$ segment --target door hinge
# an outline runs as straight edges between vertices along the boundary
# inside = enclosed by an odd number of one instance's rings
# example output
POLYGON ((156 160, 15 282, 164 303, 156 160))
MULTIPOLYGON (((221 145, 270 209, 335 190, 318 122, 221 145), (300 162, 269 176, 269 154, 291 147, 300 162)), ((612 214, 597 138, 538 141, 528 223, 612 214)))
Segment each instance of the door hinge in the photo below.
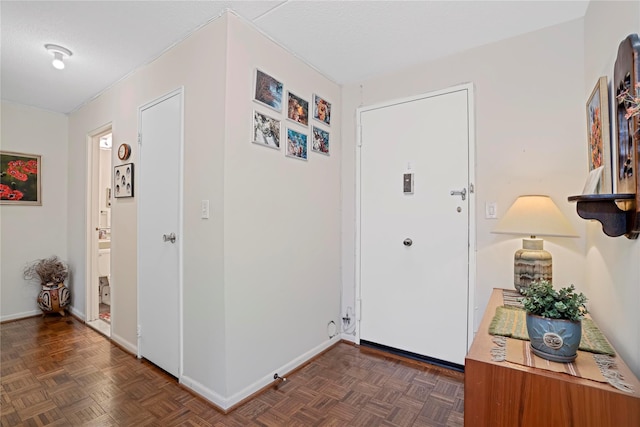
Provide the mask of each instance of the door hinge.
POLYGON ((139 324, 137 327, 137 337, 141 337, 141 327, 139 324))
POLYGON ((362 147, 362 126, 359 126, 358 129, 358 141, 357 143, 358 147, 362 147))
POLYGON ((138 144, 141 144, 142 140, 142 134, 140 133, 138 133, 138 144))

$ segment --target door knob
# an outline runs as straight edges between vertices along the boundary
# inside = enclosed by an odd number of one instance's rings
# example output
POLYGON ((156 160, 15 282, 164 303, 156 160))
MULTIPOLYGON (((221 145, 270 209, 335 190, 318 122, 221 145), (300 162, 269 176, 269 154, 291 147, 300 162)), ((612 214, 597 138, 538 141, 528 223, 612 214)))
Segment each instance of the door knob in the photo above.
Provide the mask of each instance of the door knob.
POLYGON ((408 247, 412 245, 413 242, 412 241, 410 238, 406 238, 403 242, 404 245, 408 247))
POLYGON ((169 241, 171 243, 175 243, 176 239, 176 237, 175 233, 170 233, 169 235, 165 234, 163 236, 163 241, 165 242, 169 241))
POLYGON ((460 195, 463 201, 466 199, 466 195, 467 193, 466 188, 463 188, 461 191, 451 190, 450 195, 460 195))

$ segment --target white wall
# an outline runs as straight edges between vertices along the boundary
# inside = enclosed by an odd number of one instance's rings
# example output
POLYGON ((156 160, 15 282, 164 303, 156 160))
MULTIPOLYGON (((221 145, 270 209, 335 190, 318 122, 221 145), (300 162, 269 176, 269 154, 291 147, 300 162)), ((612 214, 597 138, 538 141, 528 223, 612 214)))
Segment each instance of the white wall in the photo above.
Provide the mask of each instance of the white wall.
MULTIPOLYGON (((184 87, 184 207, 183 344, 183 373, 190 386, 211 397, 225 396, 225 362, 223 270, 222 250, 223 238, 223 177, 225 101, 226 16, 204 27, 151 63, 137 71, 70 116, 69 123, 69 203, 70 257, 76 269, 76 286, 83 294, 77 308, 84 312, 84 284, 86 244, 85 234, 87 228, 85 215, 87 170, 87 135, 108 123, 112 123, 114 148, 125 141, 133 147, 129 162, 138 163, 138 107, 180 87, 184 87), (203 198, 211 201, 211 219, 200 219, 200 202, 203 198)), ((112 339, 134 352, 137 348, 137 197, 113 199, 111 208, 112 318, 112 339)), ((114 166, 124 162, 114 159, 114 166)))
POLYGON ((581 192, 587 172, 585 128, 583 66, 583 20, 577 20, 474 49, 388 75, 343 87, 343 158, 342 163, 343 223, 343 282, 342 313, 354 305, 355 159, 355 112, 357 107, 428 92, 471 81, 475 88, 476 134, 476 157, 475 200, 477 211, 477 276, 475 329, 482 316, 493 287, 513 287, 513 254, 521 245, 521 237, 491 234, 497 220, 484 219, 484 202, 498 202, 498 215, 502 216, 519 194, 548 194, 552 198, 583 237, 575 239, 545 238, 545 247, 554 256, 554 282, 563 285, 574 283, 579 289, 585 286, 584 262, 585 224, 575 213, 575 205, 568 203, 567 197, 581 192))
MULTIPOLYGON (((0 205, 1 227, 0 272, 0 320, 3 321, 41 313, 36 304, 36 298, 40 290, 40 284, 25 281, 22 274, 23 268, 31 261, 55 255, 67 260, 67 228, 66 224, 67 206, 67 156, 68 120, 65 115, 10 103, 1 102, 1 150, 42 155, 41 187, 42 206, 0 205)), ((74 288, 71 284, 73 303, 78 299, 74 288)))
POLYGON ((317 72, 233 15, 229 15, 226 140, 225 151, 225 279, 228 392, 233 396, 252 384, 258 378, 272 380, 274 373, 297 358, 328 342, 327 323, 332 320, 339 326, 340 294, 340 188, 341 129, 340 87, 317 72), (309 101, 309 126, 301 126, 286 119, 286 99, 282 114, 252 102, 254 71, 257 66, 284 83, 285 97, 287 89, 309 101), (332 102, 329 157, 311 151, 311 125, 322 126, 312 118, 311 104, 313 92, 332 102), (253 108, 281 120, 282 132, 280 151, 250 143, 253 108), (308 161, 285 157, 287 127, 308 134, 308 161))
MULTIPOLYGON (((80 207, 69 216, 74 228, 70 245, 76 269, 84 271, 86 243, 84 218, 87 133, 112 122, 114 148, 124 141, 132 144, 131 162, 137 163, 137 107, 184 85, 185 147, 184 187, 183 384, 226 409, 273 380, 275 370, 283 374, 330 344, 326 324, 339 319, 340 283, 340 89, 232 14, 227 14, 204 27, 147 66, 133 74, 70 116, 70 189, 69 206, 80 207), (287 88, 310 100, 315 91, 334 103, 330 157, 309 152, 307 162, 284 157, 284 148, 273 150, 251 143, 252 110, 260 107, 252 101, 254 70, 257 66, 283 80, 287 88), (210 200, 210 219, 200 219, 200 200, 210 200)), ((136 232, 137 198, 112 200, 112 338, 129 349, 136 349, 137 302, 136 297, 136 232)))
MULTIPOLYGON (((598 222, 589 222, 587 227, 586 282, 585 294, 590 298, 590 309, 592 315, 635 374, 640 378, 640 333, 638 327, 640 321, 640 240, 628 240, 624 237, 611 238, 604 235, 598 222)), ((583 98, 586 102, 600 76, 608 76, 610 93, 612 99, 615 93, 611 90, 614 66, 619 44, 630 34, 640 32, 640 3, 615 1, 599 2, 591 1, 585 16, 585 34, 584 49, 585 53, 583 98)), ((615 138, 616 130, 612 128, 612 142, 615 138)))

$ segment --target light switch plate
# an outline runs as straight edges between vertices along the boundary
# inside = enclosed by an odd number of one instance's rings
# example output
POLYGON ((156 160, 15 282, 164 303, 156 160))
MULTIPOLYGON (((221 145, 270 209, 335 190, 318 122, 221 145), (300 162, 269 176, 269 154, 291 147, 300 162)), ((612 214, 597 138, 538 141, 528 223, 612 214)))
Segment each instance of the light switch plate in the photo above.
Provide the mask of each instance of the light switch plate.
POLYGON ((486 202, 485 207, 485 218, 488 219, 496 219, 497 217, 497 202, 486 202))
POLYGON ((208 219, 209 217, 209 200, 201 200, 201 218, 204 219, 208 219))

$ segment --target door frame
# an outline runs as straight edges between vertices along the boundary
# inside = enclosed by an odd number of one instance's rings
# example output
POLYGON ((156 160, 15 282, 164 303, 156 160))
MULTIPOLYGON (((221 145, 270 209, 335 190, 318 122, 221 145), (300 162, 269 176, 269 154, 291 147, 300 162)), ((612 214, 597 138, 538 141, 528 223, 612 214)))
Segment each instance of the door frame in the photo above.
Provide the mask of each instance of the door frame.
POLYGON ((98 242, 97 229, 99 226, 99 200, 100 148, 99 146, 101 137, 112 132, 112 123, 108 123, 88 133, 86 138, 87 144, 87 155, 86 162, 87 168, 86 205, 85 209, 86 215, 85 244, 86 249, 85 256, 85 322, 93 321, 98 319, 99 311, 98 298, 99 281, 98 276, 98 242), (98 310, 94 309, 98 306, 98 310))
POLYGON ((476 262, 476 209, 475 168, 476 164, 475 149, 475 130, 474 87, 473 83, 465 83, 440 90, 434 91, 357 108, 356 113, 357 134, 356 139, 356 174, 355 243, 355 318, 356 322, 355 335, 355 343, 360 345, 361 292, 361 166, 362 128, 361 117, 362 113, 369 111, 405 103, 461 91, 467 91, 468 127, 468 174, 469 180, 467 184, 469 201, 468 206, 469 223, 468 236, 468 271, 467 278, 468 282, 467 297, 467 351, 471 345, 475 332, 474 316, 475 312, 476 262))
MULTIPOLYGON (((183 365, 183 336, 184 338, 183 329, 184 322, 183 315, 183 266, 184 206, 184 132, 185 128, 184 111, 184 85, 153 100, 138 107, 138 160, 139 168, 137 173, 139 178, 143 173, 143 158, 141 126, 142 122, 142 115, 144 111, 174 96, 178 96, 180 101, 180 122, 181 132, 180 132, 178 168, 179 190, 179 196, 177 240, 178 248, 178 340, 179 349, 178 380, 180 382, 184 372, 183 365)), ((140 285, 141 281, 140 270, 137 269, 136 297, 137 301, 137 317, 136 321, 137 327, 137 357, 141 359, 140 330, 140 285)), ((143 248, 138 229, 137 230, 137 258, 140 259, 140 255, 143 248)), ((137 209, 137 224, 142 220, 140 210, 141 209, 137 209)), ((144 191, 142 187, 139 187, 138 194, 140 194, 140 190, 144 191)))

